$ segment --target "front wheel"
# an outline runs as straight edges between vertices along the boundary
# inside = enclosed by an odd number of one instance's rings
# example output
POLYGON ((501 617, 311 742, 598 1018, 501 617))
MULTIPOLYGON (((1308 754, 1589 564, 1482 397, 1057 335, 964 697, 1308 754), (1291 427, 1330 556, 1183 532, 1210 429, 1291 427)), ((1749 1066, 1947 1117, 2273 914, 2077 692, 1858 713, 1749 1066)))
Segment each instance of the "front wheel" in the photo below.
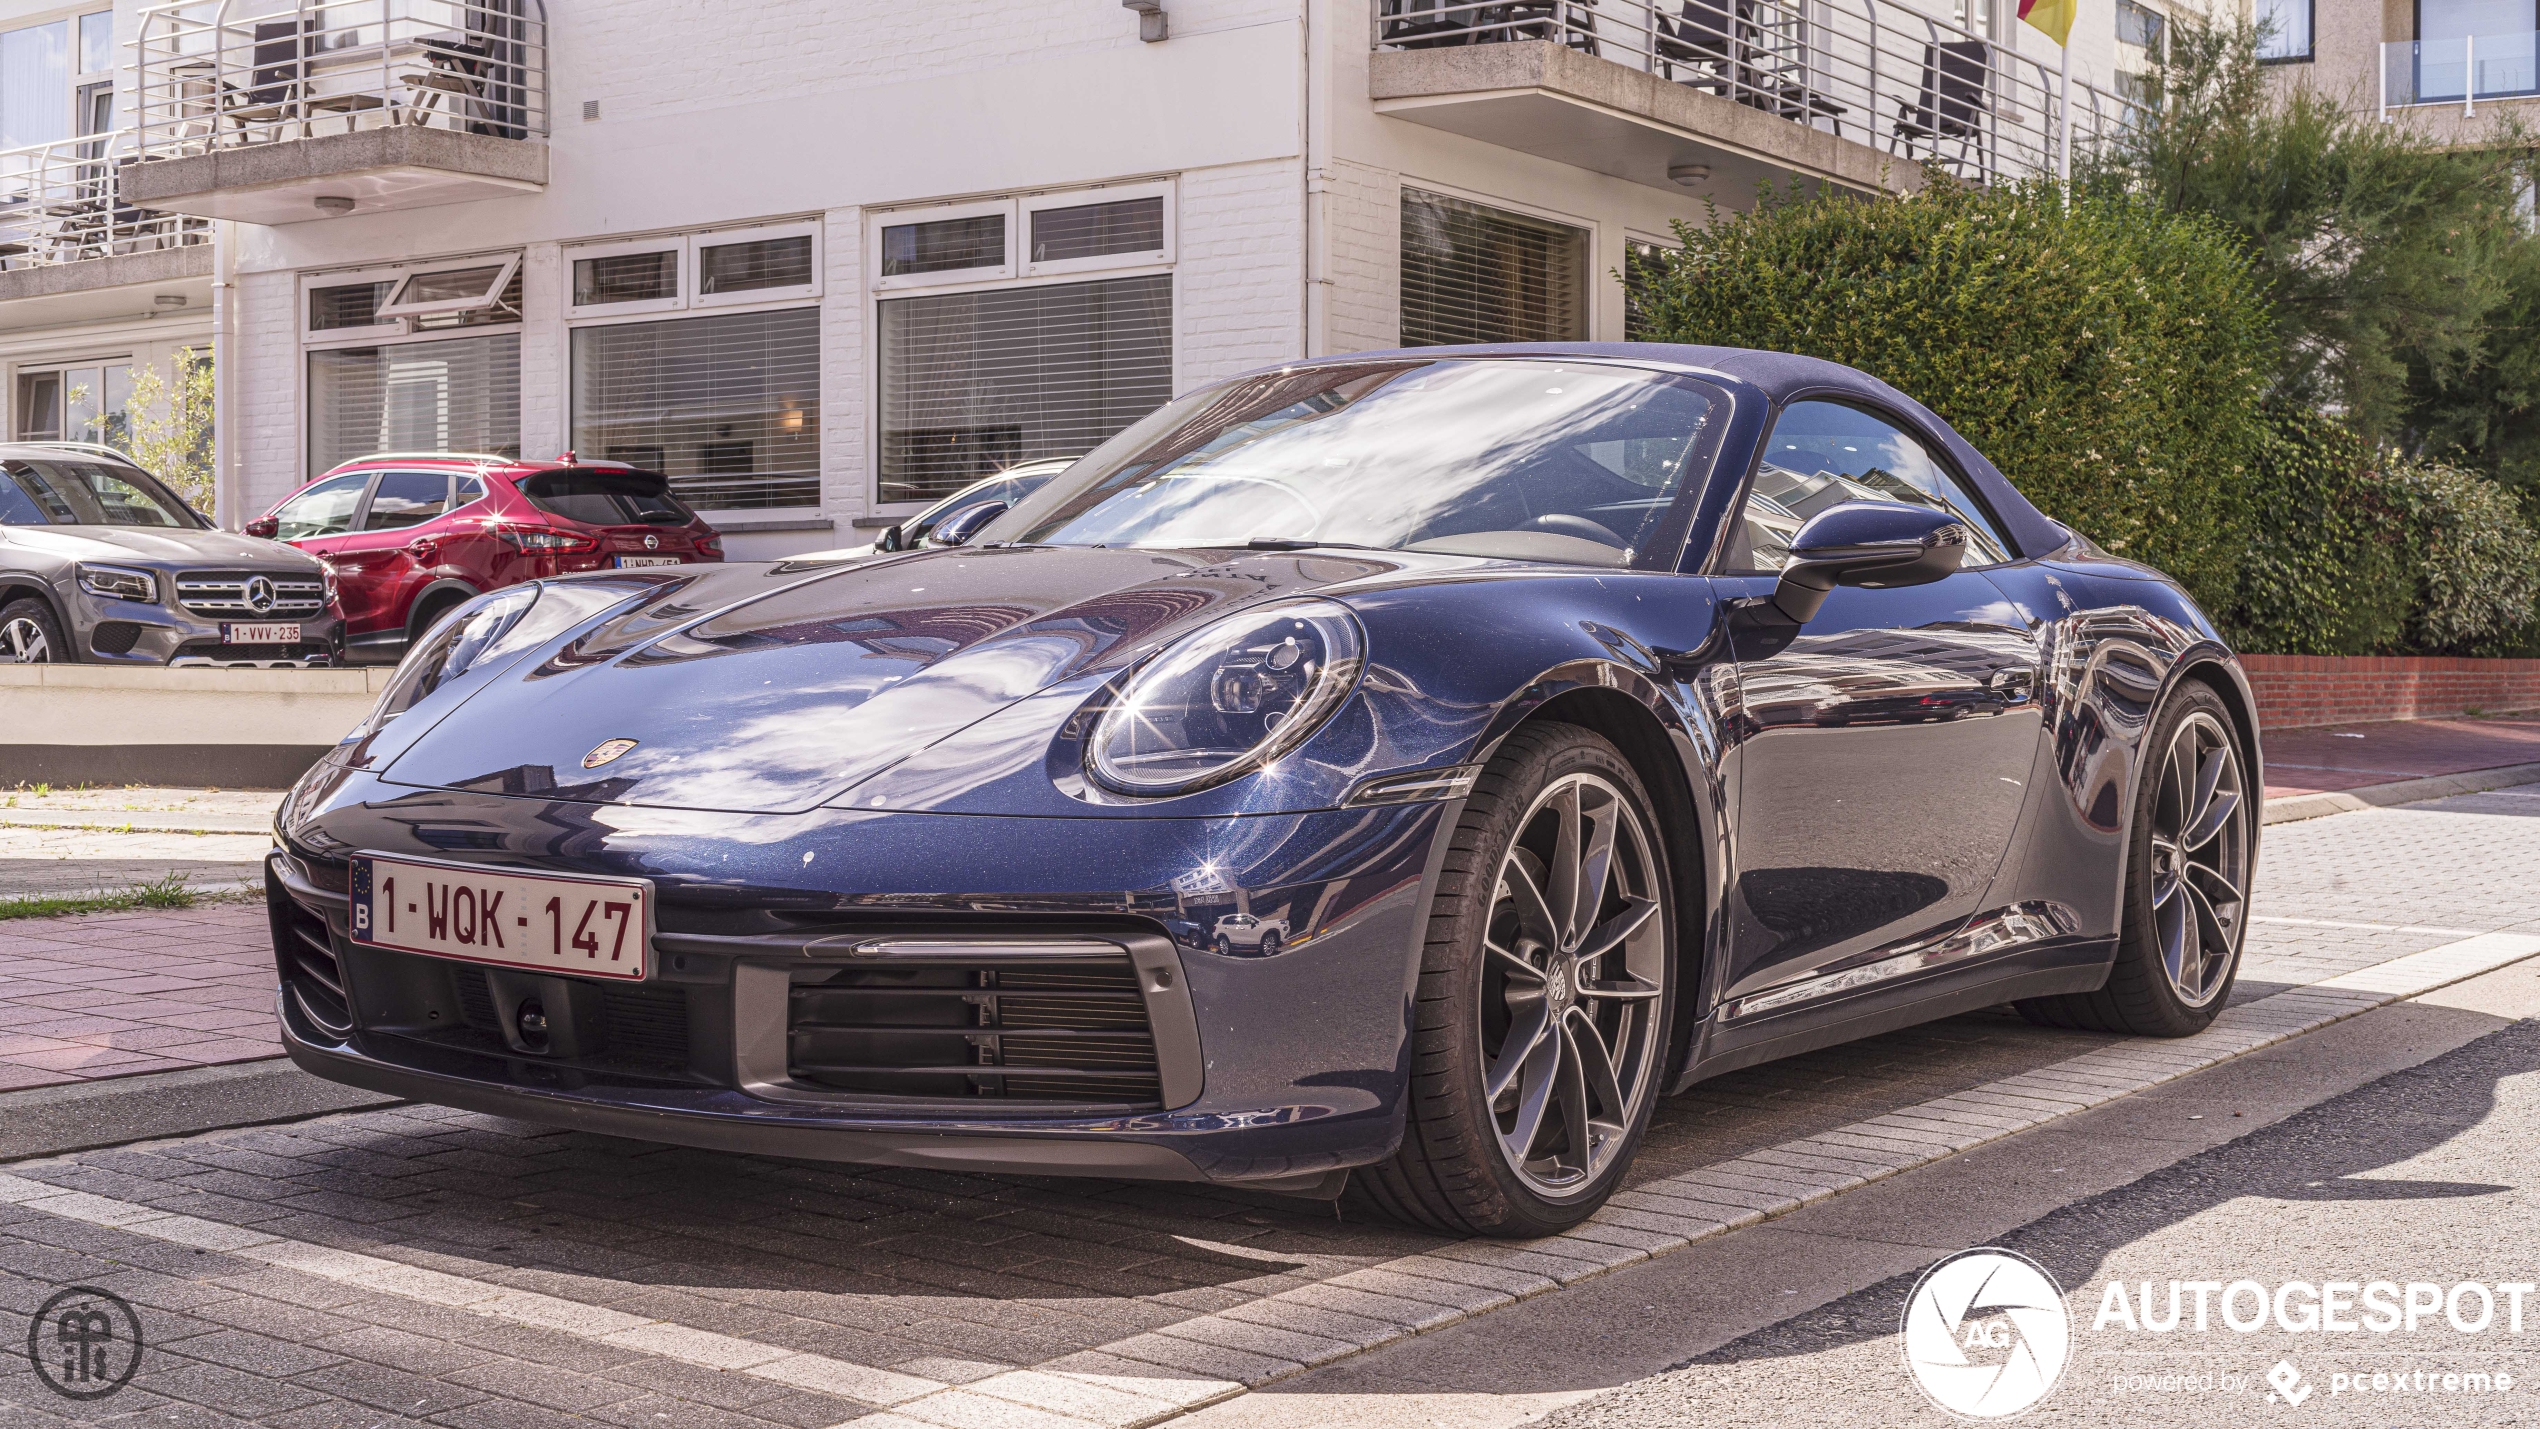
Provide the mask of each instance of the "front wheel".
POLYGON ((1474 786, 1452 838, 1431 912, 1417 994, 1407 1128, 1398 1153, 1352 1177, 1358 1196, 1386 1215, 1452 1233, 1531 1237, 1556 1233, 1584 1220, 1616 1189, 1638 1146, 1659 1091, 1669 1030, 1675 915, 1674 892, 1651 801, 1628 761, 1604 738, 1573 725, 1545 724, 1514 733, 1474 786))
POLYGON ((59 624, 48 606, 35 598, 24 598, 0 608, 0 663, 45 663, 70 661, 73 657, 59 624))
POLYGON ((2245 935, 2261 792, 2246 768, 2230 711, 2208 686, 2189 682, 2173 696, 2144 746, 2146 762, 2129 831, 2122 934, 2108 981, 2099 991, 2023 1001, 2018 1008, 2033 1023, 2141 1035, 2188 1036, 2210 1025, 2229 997, 2245 935))

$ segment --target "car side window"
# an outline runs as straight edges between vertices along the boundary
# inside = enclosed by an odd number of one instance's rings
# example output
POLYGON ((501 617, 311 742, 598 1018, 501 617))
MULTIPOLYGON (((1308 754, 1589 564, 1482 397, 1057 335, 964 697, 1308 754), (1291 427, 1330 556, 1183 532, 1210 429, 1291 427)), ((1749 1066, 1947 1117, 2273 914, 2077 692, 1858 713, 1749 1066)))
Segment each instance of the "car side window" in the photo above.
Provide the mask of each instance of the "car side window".
POLYGON ((365 531, 393 530, 418 525, 440 516, 449 508, 450 476, 444 471, 392 471, 381 475, 362 525, 365 531))
POLYGON ((452 509, 459 509, 484 498, 486 494, 485 483, 481 477, 473 475, 464 475, 456 478, 452 509))
POLYGON ((287 540, 343 534, 351 531, 353 518, 372 473, 360 471, 322 481, 290 499, 275 512, 278 539, 287 540))
POLYGON ((67 503, 30 467, 11 463, 0 467, 0 525, 21 525, 74 524, 76 518, 67 503))
POLYGON ((1826 508, 1847 502, 1882 501, 1933 507, 1953 512, 1966 524, 1971 535, 1963 565, 1972 567, 2006 562, 2010 546, 1981 505, 1919 439, 1886 420, 1861 409, 1826 401, 1801 401, 1786 406, 1774 428, 1733 528, 1723 570, 1731 575, 1777 573, 1787 561, 1791 541, 1804 521, 1826 508))

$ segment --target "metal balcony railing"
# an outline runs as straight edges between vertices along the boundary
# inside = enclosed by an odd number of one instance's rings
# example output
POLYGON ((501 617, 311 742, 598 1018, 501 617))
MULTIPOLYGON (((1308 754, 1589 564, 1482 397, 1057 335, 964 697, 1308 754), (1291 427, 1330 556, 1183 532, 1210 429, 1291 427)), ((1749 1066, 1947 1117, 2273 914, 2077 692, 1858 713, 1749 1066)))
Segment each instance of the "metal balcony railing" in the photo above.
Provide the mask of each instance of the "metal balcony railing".
POLYGON ((1373 41, 1379 50, 1406 50, 1529 40, 1554 42, 1916 161, 1931 157, 1962 177, 1986 182, 2062 172, 2070 156, 2115 139, 2150 113, 2124 96, 2091 86, 1951 22, 1890 0, 1391 0, 1379 0, 1373 41))
POLYGON ((2474 113, 2476 100, 2540 96, 2540 34, 2524 32, 2503 35, 2386 42, 2381 46, 2380 97, 2384 118, 2395 108, 2431 105, 2461 105, 2465 113, 2474 113))
POLYGON ((50 266, 209 241, 209 222, 201 218, 135 208, 122 199, 122 178, 137 158, 132 130, 126 130, 0 151, 0 268, 18 269, 50 266))
POLYGON ((542 0, 194 0, 144 10, 136 44, 138 137, 145 158, 176 157, 386 126, 419 126, 512 139, 543 140, 549 131, 547 40, 542 0))

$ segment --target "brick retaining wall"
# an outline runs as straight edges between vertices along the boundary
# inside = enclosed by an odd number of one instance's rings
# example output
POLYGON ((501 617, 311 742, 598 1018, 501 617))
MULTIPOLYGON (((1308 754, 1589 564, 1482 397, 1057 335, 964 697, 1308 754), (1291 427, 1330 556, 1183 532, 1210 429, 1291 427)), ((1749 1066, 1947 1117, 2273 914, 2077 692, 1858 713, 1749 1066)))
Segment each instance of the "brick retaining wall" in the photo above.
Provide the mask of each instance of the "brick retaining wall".
POLYGON ((2279 728, 2457 716, 2474 709, 2486 714, 2540 710, 2540 661, 2444 657, 2318 657, 2255 654, 2241 657, 2258 701, 2262 727, 2279 728))

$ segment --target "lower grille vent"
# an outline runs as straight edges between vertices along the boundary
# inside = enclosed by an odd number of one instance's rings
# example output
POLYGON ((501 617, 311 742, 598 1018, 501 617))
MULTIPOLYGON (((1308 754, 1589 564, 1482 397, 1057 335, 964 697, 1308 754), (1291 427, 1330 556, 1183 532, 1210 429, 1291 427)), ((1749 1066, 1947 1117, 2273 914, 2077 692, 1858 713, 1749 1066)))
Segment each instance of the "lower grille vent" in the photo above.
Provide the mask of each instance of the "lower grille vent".
POLYGON ((295 996, 303 1012, 330 1033, 347 1035, 353 1026, 340 963, 332 947, 328 926, 322 917, 285 896, 273 900, 270 908, 279 973, 285 987, 295 996))
POLYGON ((109 656, 126 656, 136 647, 143 630, 139 623, 124 621, 106 621, 98 624, 92 634, 92 649, 99 654, 109 656))
POLYGON ((791 987, 789 1021, 790 1074, 796 1081, 836 1090, 930 1099, 972 1098, 1158 1107, 1162 1097, 1155 1043, 1135 970, 1125 952, 1016 959, 982 956, 978 965, 860 966, 825 970, 820 981, 791 987))
MULTIPOLYGON (((578 1061, 656 1071, 687 1071, 690 1059, 688 1009, 685 993, 675 986, 598 984, 596 1004, 578 1004, 576 1039, 591 1051, 578 1061)), ((489 973, 480 968, 461 967, 452 970, 461 1013, 470 1030, 489 1035, 491 1049, 509 1046, 489 973)))

